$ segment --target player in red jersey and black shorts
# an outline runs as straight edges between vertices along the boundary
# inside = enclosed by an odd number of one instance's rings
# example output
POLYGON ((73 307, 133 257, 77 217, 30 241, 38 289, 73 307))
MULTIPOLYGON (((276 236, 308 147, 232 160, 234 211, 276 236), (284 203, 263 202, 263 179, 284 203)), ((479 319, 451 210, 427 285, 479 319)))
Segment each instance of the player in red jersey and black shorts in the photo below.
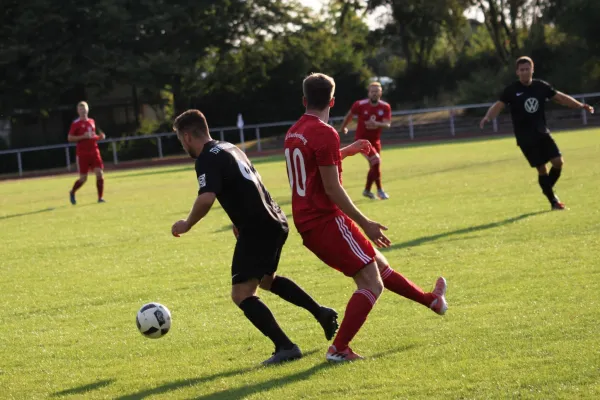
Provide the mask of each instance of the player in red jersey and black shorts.
POLYGON ((80 117, 72 122, 68 135, 68 142, 77 142, 76 150, 79 178, 74 184, 70 193, 70 201, 74 206, 76 203, 75 193, 87 180, 88 171, 92 170, 96 175, 96 183, 99 204, 104 202, 103 195, 104 186, 103 171, 104 166, 97 143, 97 141, 105 139, 105 135, 101 130, 99 135, 96 134, 97 128, 94 120, 88 117, 89 107, 86 102, 82 101, 77 104, 77 110, 80 117))
POLYGON ((351 361, 362 358, 350 349, 349 344, 366 320, 368 315, 384 288, 424 305, 442 316, 448 309, 445 298, 446 284, 445 278, 439 277, 432 293, 425 293, 419 287, 391 268, 383 255, 371 245, 369 238, 379 247, 388 247, 391 241, 381 232, 387 228, 369 219, 356 208, 341 184, 341 160, 347 156, 357 154, 361 148, 361 141, 340 150, 340 139, 336 130, 328 124, 329 110, 334 104, 335 83, 331 77, 323 74, 312 74, 303 81, 304 104, 307 111, 287 133, 284 144, 288 176, 292 192, 292 211, 295 225, 302 237, 304 245, 329 266, 354 279, 357 288, 348 303, 342 323, 332 345, 326 355, 327 360, 335 362, 351 361))
POLYGON ((372 150, 370 154, 366 155, 370 168, 367 177, 367 181, 362 195, 371 199, 375 199, 375 195, 371 191, 372 184, 375 183, 377 187, 377 195, 381 200, 389 199, 389 196, 383 189, 381 181, 381 134, 383 128, 389 128, 391 124, 391 108, 389 104, 381 100, 382 92, 382 85, 378 82, 374 82, 369 85, 367 99, 357 101, 352 105, 351 109, 346 115, 342 124, 340 132, 346 134, 348 133, 347 125, 351 122, 355 115, 358 119, 355 139, 367 139, 372 144, 372 150))

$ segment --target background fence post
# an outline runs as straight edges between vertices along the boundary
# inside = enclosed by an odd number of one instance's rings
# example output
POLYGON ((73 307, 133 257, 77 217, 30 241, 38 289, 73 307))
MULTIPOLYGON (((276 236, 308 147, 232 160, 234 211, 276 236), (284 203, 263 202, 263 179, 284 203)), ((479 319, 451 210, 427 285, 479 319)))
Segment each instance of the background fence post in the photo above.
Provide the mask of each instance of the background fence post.
POLYGON ((113 159, 114 165, 117 165, 118 163, 118 157, 117 152, 116 143, 114 140, 112 143, 111 141, 113 155, 113 159))

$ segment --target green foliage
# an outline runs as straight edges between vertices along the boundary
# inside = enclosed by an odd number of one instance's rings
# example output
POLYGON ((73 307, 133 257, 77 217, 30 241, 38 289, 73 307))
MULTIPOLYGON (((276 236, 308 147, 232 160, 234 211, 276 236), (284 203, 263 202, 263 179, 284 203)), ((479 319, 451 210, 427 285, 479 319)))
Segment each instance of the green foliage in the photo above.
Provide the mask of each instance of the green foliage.
POLYGON ((242 113, 246 123, 271 122, 296 118, 302 110, 302 95, 301 82, 310 72, 324 72, 334 77, 337 85, 336 96, 338 100, 335 113, 344 113, 356 96, 363 96, 371 73, 363 61, 372 52, 367 43, 368 27, 355 15, 348 15, 345 27, 341 28, 332 18, 314 22, 300 30, 291 30, 251 44, 243 44, 234 51, 214 60, 215 66, 200 84, 201 97, 194 98, 192 104, 204 111, 213 126, 234 126, 238 112, 242 113), (337 34, 343 28, 344 34, 337 34), (223 107, 224 103, 232 106, 223 107))
MULTIPOLYGON (((47 0, 19 1, 5 0, 0 18, 0 113, 10 116, 15 109, 32 109, 31 117, 12 116, 45 122, 53 118, 58 105, 69 105, 86 98, 89 91, 104 93, 121 84, 138 88, 135 104, 148 104, 162 109, 166 123, 183 110, 192 106, 202 108, 213 125, 233 125, 240 111, 249 123, 295 118, 301 110, 301 81, 308 73, 318 71, 333 75, 337 82, 337 106, 333 113, 340 116, 355 99, 364 96, 365 85, 371 77, 389 77, 394 80, 384 95, 396 106, 434 105, 445 102, 482 101, 493 96, 489 89, 501 86, 512 78, 513 58, 524 53, 533 56, 536 62, 536 76, 546 79, 567 91, 600 91, 600 46, 596 38, 600 36, 600 3, 587 0, 531 0, 515 1, 493 0, 332 0, 320 16, 295 1, 275 0, 227 0, 223 1, 159 0, 67 0, 59 6, 47 0), (369 32, 364 17, 381 5, 389 7, 388 24, 369 32), (466 20, 466 9, 478 11, 484 18, 482 23, 466 20)), ((73 115, 70 109, 60 117, 67 125, 73 115)), ((25 125, 17 120, 14 125, 17 129, 25 125)), ((37 141, 27 137, 20 141, 37 141)))

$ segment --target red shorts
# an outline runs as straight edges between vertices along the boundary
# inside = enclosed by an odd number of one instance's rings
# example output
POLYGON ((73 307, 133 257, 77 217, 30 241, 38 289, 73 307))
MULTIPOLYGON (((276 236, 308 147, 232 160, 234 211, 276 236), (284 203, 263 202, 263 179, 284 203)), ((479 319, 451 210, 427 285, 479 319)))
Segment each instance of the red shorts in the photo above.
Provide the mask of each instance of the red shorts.
POLYGON ((381 153, 381 143, 378 139, 377 141, 370 141, 370 142, 375 153, 377 153, 379 156, 381 153))
POLYGON ((99 152, 97 153, 77 155, 78 170, 80 174, 86 174, 90 171, 92 171, 96 168, 104 169, 102 158, 99 152))
MULTIPOLYGON (((375 153, 380 154, 381 154, 381 143, 380 138, 374 137, 376 138, 365 136, 367 135, 356 135, 354 140, 364 139, 369 141, 370 142, 375 153)), ((373 154, 368 154, 371 155, 373 154)))
POLYGON ((381 146, 380 142, 376 142, 375 144, 371 142, 372 146, 371 150, 368 155, 363 154, 363 155, 367 160, 371 166, 375 165, 381 162, 381 158, 380 156, 381 150, 381 146))
POLYGON ((355 223, 350 218, 345 215, 341 215, 325 222, 321 225, 308 231, 301 233, 304 246, 313 252, 318 258, 331 267, 343 273, 347 276, 351 277, 355 275, 364 267, 374 261, 376 253, 371 243, 363 234, 355 223))

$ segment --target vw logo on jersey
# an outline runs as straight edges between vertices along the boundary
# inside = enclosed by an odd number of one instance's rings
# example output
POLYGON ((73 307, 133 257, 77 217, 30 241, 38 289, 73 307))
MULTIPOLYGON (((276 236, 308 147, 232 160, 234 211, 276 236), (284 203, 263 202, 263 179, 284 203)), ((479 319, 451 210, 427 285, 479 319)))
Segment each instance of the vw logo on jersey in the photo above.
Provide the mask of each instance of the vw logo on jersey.
POLYGON ((379 110, 378 115, 381 116, 383 115, 383 110, 379 110))
POLYGON ((524 106, 525 110, 529 113, 534 113, 538 110, 539 106, 539 103, 537 99, 532 97, 533 98, 529 98, 525 101, 524 106))

